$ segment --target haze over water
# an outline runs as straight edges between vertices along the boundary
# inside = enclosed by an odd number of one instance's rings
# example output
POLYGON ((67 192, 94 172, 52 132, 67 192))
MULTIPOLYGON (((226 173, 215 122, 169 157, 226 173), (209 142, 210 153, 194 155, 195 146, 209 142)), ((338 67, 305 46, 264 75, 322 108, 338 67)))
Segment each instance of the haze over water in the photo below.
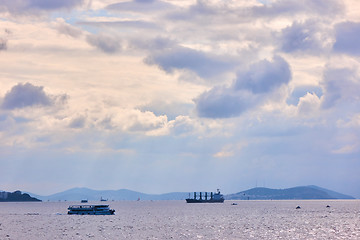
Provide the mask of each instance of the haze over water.
POLYGON ((72 204, 80 204, 76 202, 8 203, 0 203, 0 239, 100 239, 351 239, 355 240, 360 239, 360 200, 287 200, 286 201, 226 201, 222 204, 187 204, 183 201, 132 201, 106 202, 116 211, 116 215, 108 216, 87 216, 67 215, 67 207, 72 204), (238 205, 230 205, 234 202, 238 205), (301 209, 295 208, 301 205, 301 209))

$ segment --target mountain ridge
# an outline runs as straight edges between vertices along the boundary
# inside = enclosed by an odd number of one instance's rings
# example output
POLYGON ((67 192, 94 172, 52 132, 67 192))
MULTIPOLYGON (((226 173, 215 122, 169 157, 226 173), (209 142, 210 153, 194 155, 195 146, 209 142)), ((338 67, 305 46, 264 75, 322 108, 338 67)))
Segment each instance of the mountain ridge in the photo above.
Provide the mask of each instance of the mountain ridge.
POLYGON ((41 200, 37 198, 33 197, 32 197, 27 193, 22 193, 22 192, 18 190, 14 192, 12 192, 0 191, 0 202, 41 202, 41 200))
MULTIPOLYGON (((38 194, 27 193, 43 201, 79 201, 83 199, 90 201, 100 201, 100 199, 112 200, 116 201, 125 200, 133 201, 138 200, 184 200, 189 196, 189 192, 173 192, 161 194, 148 194, 126 189, 112 190, 95 190, 88 188, 81 187, 83 188, 75 187, 61 192, 46 196, 36 195, 38 194)), ((285 199, 355 199, 354 197, 323 188, 313 185, 301 186, 283 189, 259 188, 254 188, 232 194, 228 194, 224 196, 225 200, 268 200, 272 199, 276 200, 285 199)))
POLYGON ((72 188, 72 189, 46 196, 43 196, 35 194, 30 194, 44 201, 78 201, 84 199, 91 201, 100 201, 100 199, 121 201, 122 200, 130 200, 130 201, 139 199, 144 200, 184 200, 188 195, 188 193, 180 192, 176 192, 160 194, 148 194, 126 189, 112 190, 94 190, 87 188, 72 188))
POLYGON ((312 185, 307 186, 301 186, 283 189, 275 189, 260 187, 250 189, 233 194, 226 195, 227 199, 240 200, 279 200, 302 199, 347 199, 355 199, 354 197, 343 194, 330 190, 312 185))

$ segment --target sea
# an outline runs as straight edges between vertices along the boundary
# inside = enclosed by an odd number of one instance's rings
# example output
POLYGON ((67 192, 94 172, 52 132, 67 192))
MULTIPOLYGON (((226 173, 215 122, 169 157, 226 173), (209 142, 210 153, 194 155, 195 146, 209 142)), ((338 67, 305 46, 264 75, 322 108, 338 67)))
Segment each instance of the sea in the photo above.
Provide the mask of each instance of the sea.
POLYGON ((116 239, 239 239, 297 239, 333 239, 360 240, 360 200, 273 200, 265 201, 245 200, 237 201, 225 200, 225 203, 198 203, 188 204, 184 201, 121 201, 91 202, 87 204, 108 204, 111 208, 116 210, 115 215, 96 216, 92 215, 67 215, 67 209, 69 205, 80 204, 80 202, 22 202, 0 203, 0 240, 12 239, 17 240, 27 239, 116 239))

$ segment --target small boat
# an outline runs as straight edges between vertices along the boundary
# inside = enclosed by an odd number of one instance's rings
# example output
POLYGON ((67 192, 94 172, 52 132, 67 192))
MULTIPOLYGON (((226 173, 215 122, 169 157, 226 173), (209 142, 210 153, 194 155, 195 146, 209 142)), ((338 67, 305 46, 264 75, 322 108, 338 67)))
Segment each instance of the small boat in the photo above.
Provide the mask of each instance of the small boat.
POLYGON ((71 214, 80 215, 113 215, 115 212, 115 210, 109 208, 109 205, 72 205, 68 207, 68 214, 73 215, 71 214))
POLYGON ((87 199, 83 199, 82 201, 81 199, 81 203, 87 203, 89 201, 87 199))
POLYGON ((101 197, 100 201, 108 201, 108 199, 105 199, 101 197))
POLYGON ((224 201, 224 199, 223 194, 221 194, 219 189, 218 188, 216 193, 210 192, 210 198, 208 198, 209 196, 207 192, 205 192, 204 197, 204 199, 201 191, 199 194, 199 198, 197 198, 197 194, 198 193, 194 192, 194 198, 190 198, 190 195, 186 200, 187 203, 223 203, 224 201))

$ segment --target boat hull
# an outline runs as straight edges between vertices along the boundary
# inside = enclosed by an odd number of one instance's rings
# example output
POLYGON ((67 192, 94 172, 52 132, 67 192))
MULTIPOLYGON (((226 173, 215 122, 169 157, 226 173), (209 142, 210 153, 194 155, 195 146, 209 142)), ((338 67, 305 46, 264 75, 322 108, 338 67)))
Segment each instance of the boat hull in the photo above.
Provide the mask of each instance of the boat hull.
POLYGON ((215 199, 217 200, 213 199, 208 200, 192 199, 186 199, 186 202, 189 203, 223 203, 224 201, 224 199, 215 199))
POLYGON ((68 214, 71 215, 114 215, 114 211, 105 211, 107 212, 103 211, 101 212, 91 211, 80 211, 82 212, 76 211, 68 211, 68 214))
POLYGON ((115 211, 114 209, 110 209, 108 205, 72 205, 74 206, 69 206, 68 211, 69 209, 68 214, 71 215, 114 215, 115 211))

